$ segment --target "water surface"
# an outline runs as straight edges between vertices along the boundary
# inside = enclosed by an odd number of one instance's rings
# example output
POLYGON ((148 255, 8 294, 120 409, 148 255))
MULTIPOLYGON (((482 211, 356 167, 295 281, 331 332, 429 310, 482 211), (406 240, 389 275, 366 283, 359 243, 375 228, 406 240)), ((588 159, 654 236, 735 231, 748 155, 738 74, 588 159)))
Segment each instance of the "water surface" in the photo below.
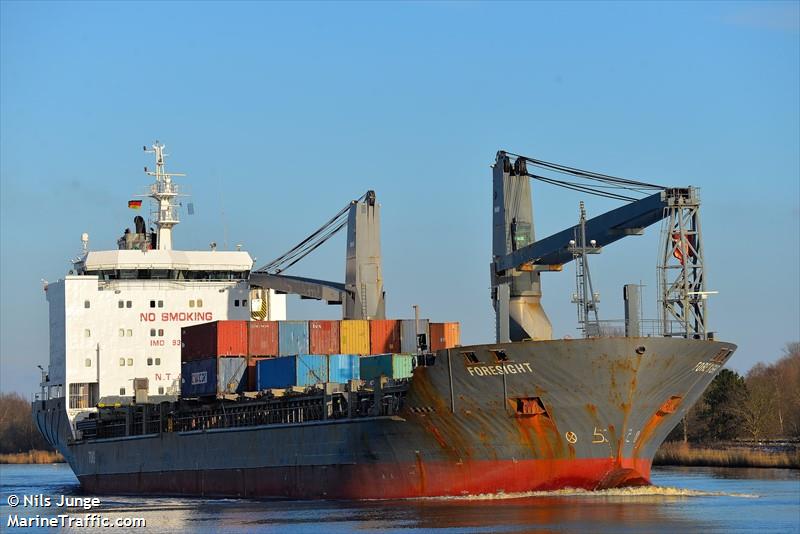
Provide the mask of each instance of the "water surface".
MULTIPOLYGON (((0 519, 4 533, 17 530, 7 526, 9 515, 54 517, 61 513, 78 517, 93 513, 112 519, 127 517, 145 518, 147 529, 127 529, 131 532, 291 532, 328 533, 362 531, 415 533, 431 531, 444 532, 701 532, 705 533, 758 532, 800 533, 800 472, 780 469, 686 468, 658 468, 653 471, 653 487, 620 489, 595 492, 568 490, 519 494, 381 501, 302 501, 102 496, 100 506, 92 510, 74 509, 9 507, 7 497, 39 494, 50 496, 53 503, 61 494, 86 497, 66 464, 50 465, 0 465, 0 519)), ((55 531, 59 529, 29 529, 24 531, 55 531)), ((73 528, 84 533, 92 530, 73 528)))

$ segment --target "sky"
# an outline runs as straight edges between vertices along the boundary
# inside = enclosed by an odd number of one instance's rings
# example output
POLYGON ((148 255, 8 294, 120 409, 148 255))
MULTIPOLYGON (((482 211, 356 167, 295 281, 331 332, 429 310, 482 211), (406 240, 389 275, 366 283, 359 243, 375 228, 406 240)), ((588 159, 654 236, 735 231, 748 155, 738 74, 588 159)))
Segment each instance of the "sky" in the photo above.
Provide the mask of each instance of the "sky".
MULTIPOLYGON (((270 2, 0 2, 0 18, 0 391, 29 395, 38 388, 38 365, 48 362, 48 311, 41 281, 63 278, 80 249, 80 233, 88 231, 92 250, 110 249, 135 214, 126 204, 150 182, 141 169, 153 163, 140 147, 158 140, 168 145, 168 169, 182 173, 196 211, 174 230, 175 248, 206 249, 212 241, 229 250, 240 244, 263 264, 284 252, 364 191, 374 189, 381 204, 383 267, 389 317, 411 318, 414 303, 432 320, 462 322, 462 343, 489 342, 495 336, 488 278, 491 255, 491 165, 497 149, 653 183, 700 187, 708 289, 720 292, 710 298, 708 323, 718 338, 740 346, 729 365, 739 372, 780 357, 785 344, 800 338, 800 3, 592 2, 288 3, 270 2)), ((622 285, 644 284, 644 317, 656 318, 657 224, 640 237, 625 238, 591 259, 592 277, 601 296, 600 319, 622 319, 622 285)), ((621 203, 532 183, 537 238, 576 224, 580 199, 592 217, 621 203)), ((543 302, 557 337, 577 336, 573 265, 542 276, 543 302)), ((341 234, 287 273, 343 281, 345 243, 341 234)), ((291 298, 288 307, 292 318, 337 318, 339 307, 291 298)))

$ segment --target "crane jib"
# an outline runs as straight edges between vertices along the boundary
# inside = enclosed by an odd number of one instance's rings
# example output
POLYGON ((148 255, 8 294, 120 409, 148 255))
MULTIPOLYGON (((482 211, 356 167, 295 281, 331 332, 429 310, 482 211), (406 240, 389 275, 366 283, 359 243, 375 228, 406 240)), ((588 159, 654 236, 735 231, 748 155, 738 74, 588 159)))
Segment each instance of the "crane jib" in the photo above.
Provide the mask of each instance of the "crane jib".
MULTIPOLYGON (((590 219, 586 223, 586 240, 595 240, 599 247, 608 245, 628 235, 635 235, 645 228, 663 219, 667 203, 662 192, 658 192, 643 199, 635 201, 590 219)), ((573 253, 569 249, 569 241, 574 237, 574 227, 570 227, 494 260, 495 272, 499 273, 516 268, 528 263, 544 266, 565 264, 574 259, 573 253)))

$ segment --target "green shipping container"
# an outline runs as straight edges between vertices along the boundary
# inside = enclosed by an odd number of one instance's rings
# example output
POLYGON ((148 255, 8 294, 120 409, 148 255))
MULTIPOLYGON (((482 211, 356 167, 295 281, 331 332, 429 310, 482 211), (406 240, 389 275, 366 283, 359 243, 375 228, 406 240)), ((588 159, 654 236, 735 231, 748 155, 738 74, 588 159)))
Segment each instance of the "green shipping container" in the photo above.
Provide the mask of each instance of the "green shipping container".
POLYGON ((360 378, 363 380, 373 380, 385 375, 388 378, 395 379, 410 378, 412 375, 414 355, 406 354, 384 354, 380 355, 363 357, 359 359, 360 367, 360 378))
POLYGON ((340 324, 340 353, 345 354, 352 354, 365 355, 370 354, 370 339, 369 322, 366 320, 342 320, 340 324))

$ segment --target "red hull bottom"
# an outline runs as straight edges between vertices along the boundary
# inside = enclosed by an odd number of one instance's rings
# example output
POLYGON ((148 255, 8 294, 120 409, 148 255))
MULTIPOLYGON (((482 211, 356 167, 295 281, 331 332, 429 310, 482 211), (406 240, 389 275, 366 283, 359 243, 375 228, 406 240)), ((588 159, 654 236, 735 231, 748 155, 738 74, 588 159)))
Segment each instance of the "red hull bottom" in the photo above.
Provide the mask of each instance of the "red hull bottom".
POLYGON ((270 467, 232 469, 150 472, 78 476, 83 489, 93 493, 183 495, 238 497, 281 497, 303 499, 383 499, 509 493, 569 488, 598 489, 649 484, 650 461, 642 459, 624 459, 620 461, 609 459, 496 461, 466 461, 458 464, 421 462, 413 464, 396 464, 270 467))

